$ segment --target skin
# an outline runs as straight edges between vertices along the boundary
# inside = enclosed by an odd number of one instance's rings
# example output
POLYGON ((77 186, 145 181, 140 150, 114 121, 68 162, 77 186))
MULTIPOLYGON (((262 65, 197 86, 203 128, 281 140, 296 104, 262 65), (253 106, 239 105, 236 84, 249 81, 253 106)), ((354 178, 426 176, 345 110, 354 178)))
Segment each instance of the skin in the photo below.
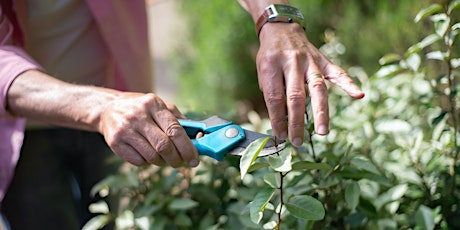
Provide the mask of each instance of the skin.
MULTIPOLYGON (((309 42, 302 27, 296 23, 266 23, 262 28, 259 35, 260 45, 256 58, 259 84, 264 96, 274 134, 280 139, 285 140, 289 137, 292 144, 299 147, 304 141, 304 123, 305 105, 307 94, 311 97, 311 102, 316 134, 325 135, 329 132, 329 120, 327 88, 325 82, 327 80, 343 89, 350 96, 357 99, 364 97, 364 93, 355 85, 346 72, 326 58, 316 47, 309 42)), ((240 4, 250 13, 255 23, 267 6, 271 4, 280 4, 289 5, 288 0, 266 0, 262 1, 246 0, 239 0, 240 4)))
POLYGON ((198 153, 183 129, 178 122, 176 118, 185 118, 174 105, 163 101, 154 94, 149 94, 125 92, 99 87, 75 85, 63 82, 37 70, 29 70, 18 76, 8 90, 8 110, 15 115, 32 118, 56 125, 83 130, 99 132, 103 135, 107 143, 116 155, 130 163, 138 166, 149 163, 157 165, 169 164, 173 167, 183 166, 184 162, 193 167, 199 165, 198 153))
MULTIPOLYGON (((166 102, 154 94, 123 92, 105 88, 65 83, 37 70, 29 70, 19 75, 11 85, 7 95, 7 109, 11 114, 26 117, 61 126, 101 133, 114 153, 126 161, 135 165, 151 164, 160 165, 167 164, 178 168, 186 163, 193 168, 199 164, 198 153, 176 118, 185 118, 174 105, 166 102)), ((264 95, 274 133, 279 138, 284 140, 289 137, 293 144, 299 146, 303 141, 304 114, 307 94, 305 84, 310 95, 316 132, 321 135, 327 134, 329 129, 328 101, 325 80, 337 85, 354 98, 361 98, 365 95, 352 81, 342 69, 332 63, 309 42, 301 26, 295 23, 266 23, 259 34, 260 45, 257 57, 257 67, 259 84, 264 95)), ((240 4, 250 13, 255 22, 267 6, 274 3, 289 4, 286 0, 239 0, 240 4)))

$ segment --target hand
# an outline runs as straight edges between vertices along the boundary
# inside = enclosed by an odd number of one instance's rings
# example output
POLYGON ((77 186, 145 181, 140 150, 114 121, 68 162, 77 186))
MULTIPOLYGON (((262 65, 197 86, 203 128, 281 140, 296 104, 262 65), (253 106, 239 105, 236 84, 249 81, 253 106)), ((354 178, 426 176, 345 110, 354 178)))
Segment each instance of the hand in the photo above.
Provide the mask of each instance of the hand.
POLYGON ((108 104, 101 115, 99 129, 104 136, 107 143, 118 156, 131 163, 138 166, 148 163, 162 166, 165 162, 173 167, 178 167, 182 166, 184 162, 193 167, 199 165, 198 153, 188 136, 177 120, 184 117, 174 105, 164 102, 157 96, 153 94, 129 93, 122 93, 120 98, 108 104))
POLYGON ((307 83, 308 93, 311 98, 311 102, 315 127, 315 132, 321 135, 326 135, 329 130, 329 122, 327 88, 324 80, 327 80, 343 89, 346 93, 354 98, 361 98, 365 95, 353 82, 343 70, 329 60, 307 40, 304 30, 296 23, 266 23, 260 33, 260 46, 257 56, 257 65, 259 85, 263 92, 274 133, 279 138, 285 140, 289 136, 292 144, 299 146, 303 143, 305 105, 307 92, 304 87, 307 83))

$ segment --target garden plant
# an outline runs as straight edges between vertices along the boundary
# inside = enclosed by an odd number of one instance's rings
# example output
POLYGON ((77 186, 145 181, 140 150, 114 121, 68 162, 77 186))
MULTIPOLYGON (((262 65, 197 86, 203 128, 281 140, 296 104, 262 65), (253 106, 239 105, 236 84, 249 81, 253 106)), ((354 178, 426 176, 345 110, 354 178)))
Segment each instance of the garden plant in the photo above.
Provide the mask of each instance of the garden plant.
MULTIPOLYGON (((380 68, 370 77, 362 67, 353 66, 348 69, 349 74, 359 82, 367 97, 361 100, 353 100, 330 84, 330 100, 331 132, 326 136, 319 136, 314 133, 310 108, 308 102, 305 117, 305 143, 299 148, 286 143, 286 149, 267 157, 257 157, 260 148, 272 139, 261 139, 253 142, 241 158, 229 156, 222 162, 203 157, 200 165, 197 169, 147 166, 143 167, 126 166, 120 174, 111 176, 102 181, 93 189, 94 193, 104 197, 115 195, 119 197, 120 211, 115 214, 104 201, 90 205, 91 212, 99 214, 86 224, 85 229, 97 229, 111 222, 119 229, 460 229, 460 54, 458 45, 460 0, 436 2, 421 10, 416 16, 413 26, 426 26, 432 30, 402 53, 390 53, 380 59, 380 68)), ((332 58, 340 61, 343 45, 333 33, 326 32, 326 42, 320 49, 332 58)), ((250 111, 244 128, 262 132, 269 130, 269 121, 250 111)))

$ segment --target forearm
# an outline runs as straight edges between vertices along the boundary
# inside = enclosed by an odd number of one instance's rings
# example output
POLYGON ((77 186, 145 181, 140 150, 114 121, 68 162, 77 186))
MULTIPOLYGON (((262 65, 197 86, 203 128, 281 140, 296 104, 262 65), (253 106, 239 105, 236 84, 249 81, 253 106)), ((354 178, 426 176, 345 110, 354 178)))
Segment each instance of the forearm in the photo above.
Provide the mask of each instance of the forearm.
POLYGON ((279 4, 290 5, 289 1, 287 0, 238 0, 238 1, 243 8, 252 16, 254 22, 256 22, 258 18, 263 12, 266 7, 272 4, 279 4))
POLYGON ((12 114, 38 120, 44 122, 61 126, 91 131, 98 131, 98 126, 100 115, 104 108, 104 106, 115 99, 119 93, 118 91, 97 87, 76 85, 63 82, 53 78, 39 71, 34 70, 30 70, 23 73, 16 78, 8 90, 7 99, 7 110, 12 114))

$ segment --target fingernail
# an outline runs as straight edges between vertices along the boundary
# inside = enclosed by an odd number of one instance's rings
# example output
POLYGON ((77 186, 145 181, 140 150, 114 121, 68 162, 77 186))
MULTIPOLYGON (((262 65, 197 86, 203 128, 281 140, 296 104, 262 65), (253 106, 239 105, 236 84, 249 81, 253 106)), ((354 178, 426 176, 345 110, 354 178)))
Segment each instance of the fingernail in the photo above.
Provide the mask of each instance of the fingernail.
POLYGON ((318 128, 317 133, 321 135, 326 135, 328 132, 328 128, 324 125, 320 125, 318 128))
POLYGON ((192 160, 188 163, 190 167, 197 167, 199 164, 199 160, 198 159, 194 159, 192 160))
POLYGON ((301 146, 303 142, 302 138, 298 137, 294 139, 292 143, 294 146, 299 147, 301 146))
POLYGON ((282 132, 280 135, 280 139, 282 140, 286 140, 288 136, 288 133, 286 132, 282 132))

